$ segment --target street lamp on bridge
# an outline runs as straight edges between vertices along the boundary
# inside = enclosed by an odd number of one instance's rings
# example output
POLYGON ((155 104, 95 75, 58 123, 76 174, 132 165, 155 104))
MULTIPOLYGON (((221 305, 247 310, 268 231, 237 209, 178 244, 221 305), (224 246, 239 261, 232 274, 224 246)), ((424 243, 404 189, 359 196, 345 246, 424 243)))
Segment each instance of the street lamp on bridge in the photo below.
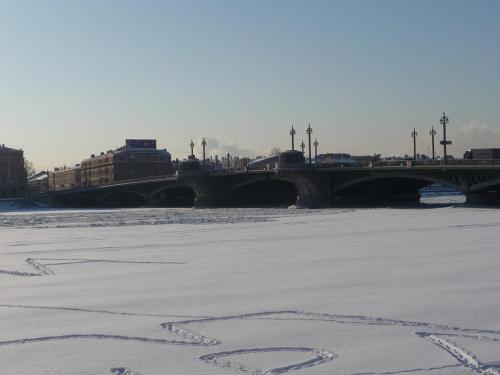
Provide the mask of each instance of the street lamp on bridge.
POLYGON ((411 131, 411 136, 413 139, 413 150, 414 156, 413 158, 415 162, 417 161, 416 144, 416 139, 418 134, 414 128, 412 132, 411 131))
POLYGON ((306 132, 308 136, 308 144, 309 158, 309 162, 310 166, 312 162, 312 157, 311 152, 312 154, 311 145, 311 135, 313 131, 309 123, 307 130, 306 128, 306 132))
POLYGON ((315 149, 315 164, 317 167, 318 157, 318 153, 317 151, 319 143, 318 142, 316 138, 313 144, 315 149))
POLYGON ((433 126, 432 125, 431 131, 428 133, 431 135, 432 141, 432 158, 434 161, 435 157, 435 136, 437 133, 433 126))
POLYGON ((205 154, 206 146, 207 143, 204 137, 203 138, 201 144, 202 144, 203 152, 203 167, 205 167, 206 159, 206 152, 205 154))
POLYGON ((305 144, 303 140, 302 141, 300 145, 302 154, 304 155, 305 144))
POLYGON ((444 164, 447 164, 447 145, 451 145, 453 143, 452 142, 447 140, 446 133, 446 126, 449 122, 449 119, 443 111, 443 115, 440 120, 440 124, 443 125, 443 140, 439 142, 441 143, 439 144, 443 145, 443 150, 444 164))
POLYGON ((191 153, 191 158, 194 158, 194 143, 192 139, 190 143, 191 153))
POLYGON ((294 150, 294 136, 296 135, 296 131, 293 127, 293 124, 292 127, 289 133, 291 137, 291 144, 292 148, 290 149, 294 150))

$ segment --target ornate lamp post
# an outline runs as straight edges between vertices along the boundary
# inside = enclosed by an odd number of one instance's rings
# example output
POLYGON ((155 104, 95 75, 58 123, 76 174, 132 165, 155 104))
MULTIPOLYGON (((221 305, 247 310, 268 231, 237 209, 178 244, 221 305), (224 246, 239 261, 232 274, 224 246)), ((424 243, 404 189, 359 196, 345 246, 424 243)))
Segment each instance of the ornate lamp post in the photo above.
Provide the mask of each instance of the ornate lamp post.
POLYGON ((428 133, 431 135, 432 141, 432 158, 434 161, 435 157, 435 136, 437 133, 433 126, 432 125, 431 131, 428 133))
POLYGON ((291 142, 292 148, 290 149, 294 150, 294 136, 296 135, 296 131, 293 127, 293 124, 292 127, 289 133, 291 137, 291 142))
POLYGON ((315 149, 315 165, 317 165, 318 159, 318 153, 317 151, 319 143, 318 142, 316 138, 313 144, 315 149))
POLYGON ((414 156, 413 158, 415 162, 417 161, 416 144, 416 139, 418 134, 414 128, 412 132, 411 131, 411 136, 413 139, 413 150, 414 156))
POLYGON ((193 148, 194 150, 194 143, 192 139, 190 144, 191 152, 191 157, 194 158, 194 153, 193 148))
POLYGON ((202 144, 203 152, 203 167, 205 167, 206 161, 206 152, 205 154, 206 146, 207 143, 204 137, 203 138, 201 144, 202 144))
POLYGON ((443 150, 444 164, 447 164, 447 145, 451 145, 453 143, 452 142, 447 140, 446 131, 446 126, 449 122, 449 119, 443 111, 443 116, 441 117, 440 122, 443 126, 443 140, 439 142, 441 143, 439 144, 443 145, 443 150))
POLYGON ((306 132, 308 135, 308 140, 309 160, 309 164, 313 163, 312 162, 312 158, 311 153, 312 153, 311 146, 311 135, 313 131, 309 123, 307 130, 306 128, 306 132))
POLYGON ((304 154, 305 145, 303 139, 300 145, 302 154, 304 154))

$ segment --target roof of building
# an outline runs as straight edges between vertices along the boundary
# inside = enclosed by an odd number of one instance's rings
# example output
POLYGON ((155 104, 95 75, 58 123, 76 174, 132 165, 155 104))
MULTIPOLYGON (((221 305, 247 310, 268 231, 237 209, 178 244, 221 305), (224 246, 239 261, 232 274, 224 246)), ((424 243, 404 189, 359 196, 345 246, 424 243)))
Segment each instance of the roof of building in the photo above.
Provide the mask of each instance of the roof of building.
POLYGON ((118 153, 137 152, 147 153, 154 154, 152 153, 161 154, 166 154, 170 155, 170 154, 166 149, 148 148, 139 148, 127 146, 123 146, 111 152, 118 154, 118 153))
POLYGON ((16 149, 10 148, 5 146, 5 144, 0 144, 0 152, 6 152, 17 151, 21 151, 16 149))
POLYGON ((83 162, 86 162, 95 158, 105 157, 109 155, 120 154, 136 153, 153 154, 160 155, 171 156, 170 152, 168 152, 166 148, 162 149, 156 148, 156 140, 130 140, 126 140, 126 144, 113 150, 109 150, 106 152, 102 152, 99 154, 92 154, 90 158, 84 159, 83 162), (141 146, 141 142, 150 142, 146 144, 149 147, 133 147, 136 146, 141 146), (138 143, 133 143, 135 141, 138 143))
POLYGON ((38 181, 47 179, 48 175, 46 171, 40 171, 34 175, 30 177, 29 176, 29 181, 38 181))

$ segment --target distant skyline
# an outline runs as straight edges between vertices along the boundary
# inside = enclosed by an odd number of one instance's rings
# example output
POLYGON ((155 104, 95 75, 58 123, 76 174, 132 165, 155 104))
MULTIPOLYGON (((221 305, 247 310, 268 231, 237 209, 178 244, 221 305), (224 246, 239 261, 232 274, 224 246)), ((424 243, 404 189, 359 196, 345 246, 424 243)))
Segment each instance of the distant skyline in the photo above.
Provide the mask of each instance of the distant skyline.
POLYGON ((207 138, 212 153, 237 153, 266 154, 274 147, 290 149, 289 129, 293 123, 297 131, 297 144, 306 139, 305 129, 310 122, 319 143, 319 152, 346 152, 354 154, 412 154, 411 130, 417 128, 417 152, 427 154, 431 141, 429 131, 433 125, 438 132, 437 142, 442 138, 439 116, 445 111, 450 119, 448 137, 454 142, 448 152, 459 157, 468 147, 500 147, 500 1, 424 0, 332 1, 168 1, 32 0, 22 1, 0 0, 0 144, 24 149, 26 156, 39 170, 77 163, 91 154, 118 147, 128 138, 156 138, 159 148, 167 148, 174 158, 187 157, 191 138, 198 144, 203 136, 207 138))

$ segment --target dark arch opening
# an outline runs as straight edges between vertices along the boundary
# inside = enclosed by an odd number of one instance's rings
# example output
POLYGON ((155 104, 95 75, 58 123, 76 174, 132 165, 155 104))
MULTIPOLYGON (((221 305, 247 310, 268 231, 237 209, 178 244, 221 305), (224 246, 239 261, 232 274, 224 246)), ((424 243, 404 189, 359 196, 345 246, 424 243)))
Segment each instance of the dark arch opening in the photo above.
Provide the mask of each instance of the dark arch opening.
POLYGON ((432 184, 432 182, 424 180, 402 177, 387 177, 364 181, 347 186, 341 190, 333 192, 332 201, 334 205, 376 205, 397 205, 413 203, 420 203, 420 189, 432 184))
POLYGON ((228 195, 227 201, 231 206, 238 207, 287 207, 296 203, 298 193, 296 188, 291 182, 273 179, 268 179, 250 183, 232 191, 228 195))
POLYGON ((496 194, 500 193, 500 182, 495 182, 497 183, 493 183, 479 189, 475 189, 474 192, 475 193, 487 193, 496 194))
POLYGON ((136 193, 127 191, 123 191, 110 194, 106 196, 99 201, 99 207, 114 208, 130 208, 139 207, 145 204, 145 199, 140 195, 136 193))
POLYGON ((474 204, 492 206, 496 207, 500 206, 500 183, 496 183, 489 185, 479 189, 474 190, 466 195, 466 202, 470 204, 474 204))
POLYGON ((152 196, 148 203, 148 206, 157 207, 187 207, 189 208, 194 206, 195 198, 196 194, 193 188, 182 186, 170 188, 161 191, 156 194, 152 196))
POLYGON ((54 196, 51 205, 58 207, 80 208, 84 208, 95 207, 98 205, 95 199, 93 199, 90 195, 84 194, 70 194, 66 195, 54 196))

